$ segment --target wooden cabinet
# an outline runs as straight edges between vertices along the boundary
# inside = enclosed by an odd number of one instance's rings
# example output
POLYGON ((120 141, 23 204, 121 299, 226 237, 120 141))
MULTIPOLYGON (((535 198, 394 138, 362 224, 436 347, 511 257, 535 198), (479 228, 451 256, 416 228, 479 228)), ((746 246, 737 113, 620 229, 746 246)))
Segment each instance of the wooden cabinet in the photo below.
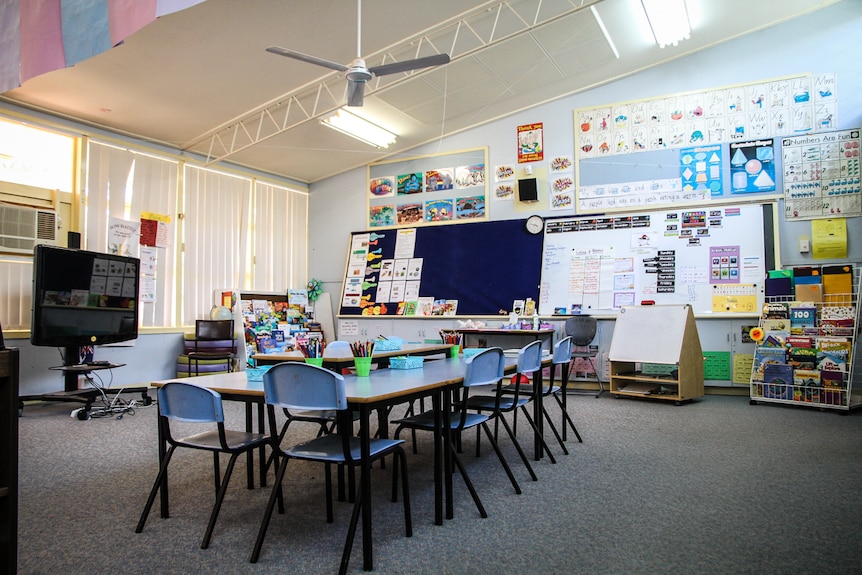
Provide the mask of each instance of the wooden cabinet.
POLYGON ((18 472, 18 392, 19 358, 17 349, 0 349, 0 573, 17 573, 17 514, 18 472))
POLYGON ((616 322, 608 356, 610 365, 610 393, 616 396, 646 397, 679 403, 704 396, 704 374, 703 355, 692 309, 690 305, 622 306, 616 322), (643 370, 644 364, 661 364, 672 368, 663 373, 648 373, 643 370))

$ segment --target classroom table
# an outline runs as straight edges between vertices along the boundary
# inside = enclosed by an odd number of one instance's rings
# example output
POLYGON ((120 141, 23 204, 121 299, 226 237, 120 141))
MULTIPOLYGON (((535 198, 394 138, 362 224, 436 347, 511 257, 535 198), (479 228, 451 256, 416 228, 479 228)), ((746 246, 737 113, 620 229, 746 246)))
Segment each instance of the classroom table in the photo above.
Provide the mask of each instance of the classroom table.
POLYGON ((515 329, 493 328, 484 327, 482 328, 458 328, 453 330, 463 335, 463 347, 488 347, 480 342, 489 336, 495 337, 516 338, 529 338, 532 340, 541 340, 543 347, 552 352, 553 350, 553 336, 555 332, 554 328, 534 329, 515 329))
MULTIPOLYGON (((363 565, 365 570, 373 569, 371 492, 370 482, 371 466, 368 460, 370 449, 370 415, 372 411, 421 397, 431 397, 434 411, 442 416, 437 421, 434 442, 435 524, 442 524, 444 499, 446 507, 446 519, 453 517, 451 456, 447 453, 451 442, 448 416, 451 410, 451 390, 463 383, 467 362, 465 358, 461 357, 424 363, 422 369, 385 369, 372 371, 369 377, 344 376, 349 408, 358 410, 360 417, 360 442, 364 461, 360 468, 360 496, 362 500, 363 565)), ((183 380, 215 390, 225 399, 262 404, 264 400, 263 382, 249 380, 244 372, 232 372, 197 377, 183 380)), ((162 518, 167 514, 167 475, 161 490, 162 518)), ((165 442, 159 425, 159 458, 164 458, 165 442)), ((517 359, 506 358, 506 373, 516 370, 517 359)), ((152 382, 153 387, 159 387, 172 380, 152 382)), ((537 405, 538 413, 541 416, 541 405, 537 405)), ((386 435, 386 429, 381 429, 381 435, 386 435)))
MULTIPOLYGON (((389 358, 401 356, 424 356, 440 354, 448 354, 451 344, 435 344, 403 343, 400 350, 374 350, 372 356, 372 363, 382 367, 388 365, 389 358)), ((304 357, 300 351, 293 351, 289 352, 261 354, 257 353, 251 356, 258 366, 272 365, 286 361, 304 361, 304 357)), ((344 350, 344 353, 330 355, 324 354, 324 367, 337 370, 353 367, 353 356, 349 350, 344 350)))

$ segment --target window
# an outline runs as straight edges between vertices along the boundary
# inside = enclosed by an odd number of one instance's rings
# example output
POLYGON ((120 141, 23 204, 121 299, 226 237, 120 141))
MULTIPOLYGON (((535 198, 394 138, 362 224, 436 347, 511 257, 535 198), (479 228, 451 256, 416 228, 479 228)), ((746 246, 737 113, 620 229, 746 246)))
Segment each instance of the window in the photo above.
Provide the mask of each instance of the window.
MULTIPOLYGON (((257 180, 250 176, 191 165, 176 158, 134 150, 109 143, 88 139, 85 143, 79 225, 67 226, 82 233, 82 248, 94 251, 108 251, 109 227, 112 218, 138 222, 143 212, 167 216, 171 221, 166 226, 166 245, 155 249, 155 264, 152 274, 153 300, 141 304, 141 327, 174 327, 192 325, 195 319, 206 317, 216 300, 215 294, 227 289, 261 292, 286 292, 287 288, 304 287, 307 280, 307 192, 257 180)), ((28 256, 0 256, 0 323, 7 329, 29 329, 32 261, 28 256)), ((74 138, 67 137, 70 160, 64 164, 67 182, 72 182, 74 138)), ((47 154, 56 148, 44 147, 47 154)), ((45 165, 56 165, 45 159, 45 165)))

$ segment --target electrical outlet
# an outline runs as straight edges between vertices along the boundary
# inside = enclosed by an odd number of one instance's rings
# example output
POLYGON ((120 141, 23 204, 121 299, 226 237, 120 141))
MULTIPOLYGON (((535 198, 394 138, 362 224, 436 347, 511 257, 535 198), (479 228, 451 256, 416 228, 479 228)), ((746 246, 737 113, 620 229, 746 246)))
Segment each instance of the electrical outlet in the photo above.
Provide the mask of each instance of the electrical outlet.
POLYGON ((802 253, 809 253, 810 251, 810 240, 807 238, 803 238, 799 240, 799 252, 802 253))

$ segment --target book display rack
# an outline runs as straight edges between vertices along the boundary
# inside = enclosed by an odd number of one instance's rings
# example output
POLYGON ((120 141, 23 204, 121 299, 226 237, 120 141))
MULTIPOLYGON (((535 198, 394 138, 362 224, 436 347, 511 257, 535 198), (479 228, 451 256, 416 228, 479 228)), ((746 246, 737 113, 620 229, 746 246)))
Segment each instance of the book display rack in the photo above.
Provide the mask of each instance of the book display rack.
POLYGON ((750 380, 750 403, 781 403, 848 411, 862 404, 862 374, 856 366, 860 352, 856 340, 860 325, 860 265, 847 265, 772 271, 773 276, 790 280, 791 286, 784 295, 773 294, 766 297, 758 329, 752 330, 752 338, 757 342, 750 380))

